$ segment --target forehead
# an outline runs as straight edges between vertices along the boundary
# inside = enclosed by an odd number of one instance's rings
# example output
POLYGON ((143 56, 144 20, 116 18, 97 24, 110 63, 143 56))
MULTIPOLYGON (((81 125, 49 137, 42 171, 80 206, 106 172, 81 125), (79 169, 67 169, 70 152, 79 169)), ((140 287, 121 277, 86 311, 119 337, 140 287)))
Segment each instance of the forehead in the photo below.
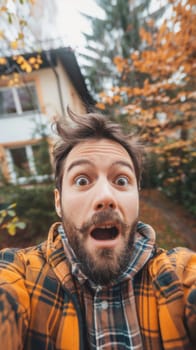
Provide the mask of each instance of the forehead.
POLYGON ((104 139, 100 139, 102 140, 90 140, 79 143, 71 150, 66 159, 65 166, 65 170, 69 167, 71 163, 78 160, 83 159, 91 160, 92 162, 97 160, 98 159, 104 160, 104 163, 108 163, 117 161, 121 160, 125 160, 131 164, 133 164, 130 156, 126 149, 119 143, 112 140, 104 139))

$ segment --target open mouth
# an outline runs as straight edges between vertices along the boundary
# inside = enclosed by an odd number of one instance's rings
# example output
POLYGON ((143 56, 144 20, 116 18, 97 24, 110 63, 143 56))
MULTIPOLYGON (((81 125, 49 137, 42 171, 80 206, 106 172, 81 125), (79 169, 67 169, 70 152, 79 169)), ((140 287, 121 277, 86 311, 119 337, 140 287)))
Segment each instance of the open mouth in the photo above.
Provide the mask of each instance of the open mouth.
POLYGON ((91 237, 95 239, 96 240, 113 240, 118 236, 119 232, 118 228, 115 226, 111 226, 109 227, 97 227, 91 231, 91 237))

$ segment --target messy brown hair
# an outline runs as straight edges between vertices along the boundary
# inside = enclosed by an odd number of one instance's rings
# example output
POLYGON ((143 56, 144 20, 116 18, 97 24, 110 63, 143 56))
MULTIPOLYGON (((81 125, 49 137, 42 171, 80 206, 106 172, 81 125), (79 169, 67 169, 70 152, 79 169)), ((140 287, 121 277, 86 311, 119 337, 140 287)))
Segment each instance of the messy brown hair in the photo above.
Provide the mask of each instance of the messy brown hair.
POLYGON ((67 108, 68 117, 70 118, 70 121, 62 119, 57 120, 54 125, 58 136, 59 136, 59 141, 55 144, 53 152, 54 160, 54 167, 56 188, 61 192, 64 164, 67 156, 72 149, 79 143, 92 139, 98 140, 103 139, 107 139, 112 140, 122 145, 127 151, 133 163, 137 181, 138 189, 140 185, 141 171, 141 146, 135 141, 131 135, 124 132, 119 124, 112 122, 104 115, 96 112, 94 113, 88 113, 83 115, 79 115, 67 108))

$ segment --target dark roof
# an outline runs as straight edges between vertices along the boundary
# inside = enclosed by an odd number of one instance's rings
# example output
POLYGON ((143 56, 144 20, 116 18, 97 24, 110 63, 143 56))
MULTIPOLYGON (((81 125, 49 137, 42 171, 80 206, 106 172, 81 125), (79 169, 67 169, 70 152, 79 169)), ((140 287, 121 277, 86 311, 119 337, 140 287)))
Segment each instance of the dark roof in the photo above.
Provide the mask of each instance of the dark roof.
MULTIPOLYGON (((92 109, 95 104, 95 101, 90 94, 88 90, 86 85, 85 80, 82 74, 75 55, 73 50, 69 47, 65 47, 63 48, 53 49, 45 51, 40 52, 36 52, 21 54, 26 59, 33 57, 38 54, 42 57, 42 63, 39 69, 48 68, 50 67, 54 69, 56 67, 58 59, 60 60, 64 69, 68 75, 72 83, 81 99, 84 103, 89 111, 92 109)), ((25 72, 21 68, 19 64, 17 64, 15 60, 11 56, 6 58, 7 63, 4 65, 0 65, 0 75, 8 75, 14 72, 25 72)))

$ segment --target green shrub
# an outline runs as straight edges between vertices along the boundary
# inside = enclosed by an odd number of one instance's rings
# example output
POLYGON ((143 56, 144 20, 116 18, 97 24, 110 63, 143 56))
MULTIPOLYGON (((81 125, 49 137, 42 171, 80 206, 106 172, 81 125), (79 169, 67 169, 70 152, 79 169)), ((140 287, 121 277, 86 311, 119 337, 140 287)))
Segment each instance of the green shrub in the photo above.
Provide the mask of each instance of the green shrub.
POLYGON ((21 234, 28 235, 28 239, 31 241, 37 241, 43 237, 46 237, 49 228, 52 223, 57 220, 57 218, 54 207, 54 202, 53 191, 54 185, 49 184, 45 185, 38 185, 31 187, 26 188, 22 188, 18 186, 8 185, 2 188, 0 201, 6 203, 17 203, 17 215, 20 219, 26 223, 26 228, 24 233, 21 234))

